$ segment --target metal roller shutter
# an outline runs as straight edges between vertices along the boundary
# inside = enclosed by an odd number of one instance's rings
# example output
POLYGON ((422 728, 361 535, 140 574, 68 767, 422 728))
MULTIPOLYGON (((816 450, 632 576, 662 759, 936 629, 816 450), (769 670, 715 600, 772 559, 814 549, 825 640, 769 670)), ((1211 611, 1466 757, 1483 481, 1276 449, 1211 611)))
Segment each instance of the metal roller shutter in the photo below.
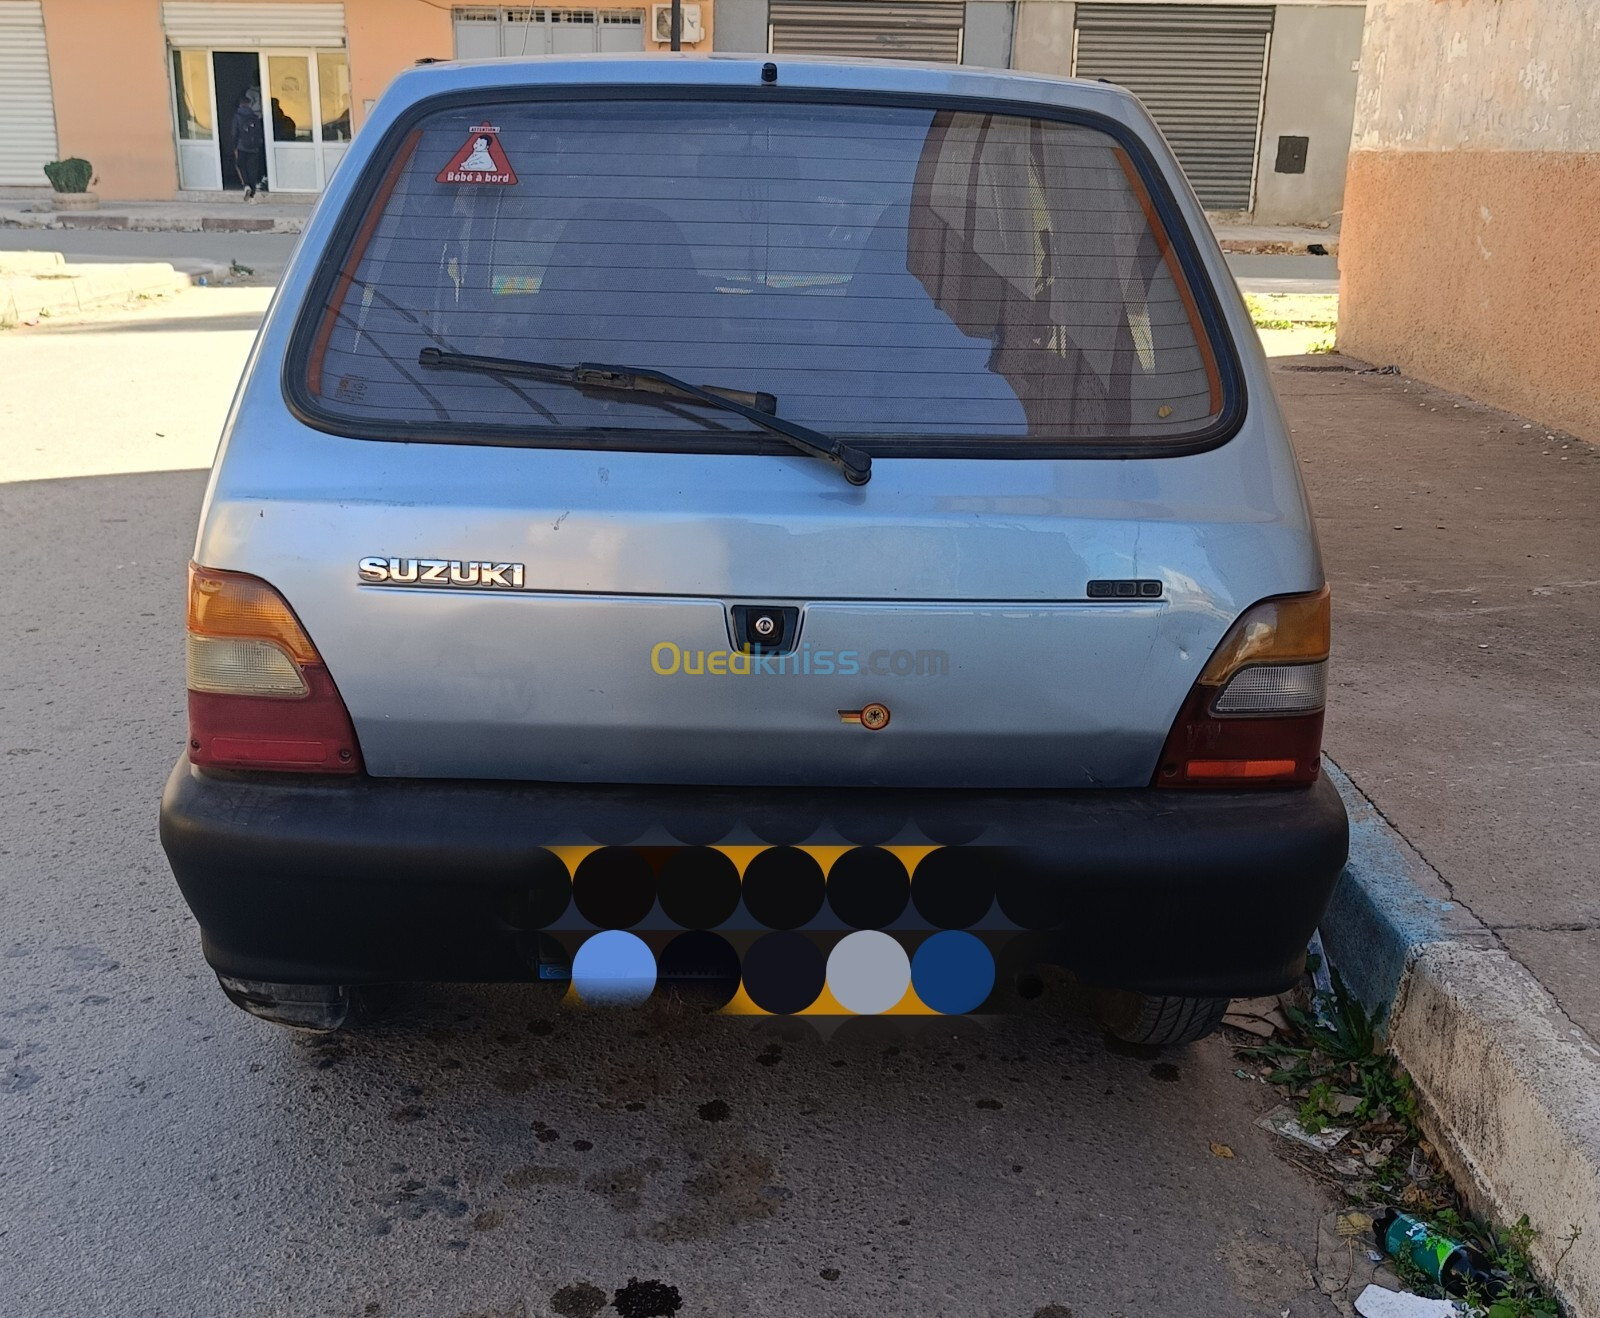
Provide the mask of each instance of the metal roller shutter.
POLYGON ((0 184, 45 187, 49 185, 41 166, 56 159, 58 150, 49 65, 40 0, 0 0, 0 184))
POLYGON ((769 50, 773 53, 868 57, 960 63, 965 12, 964 0, 772 0, 769 13, 769 50))
POLYGON ((1142 99, 1172 146, 1201 201, 1209 211, 1247 211, 1252 205, 1264 76, 1274 12, 1272 6, 1079 4, 1076 11, 1075 76, 1104 79, 1127 87, 1142 99))
POLYGON ((284 3, 200 2, 196 0, 166 0, 161 9, 168 43, 175 48, 214 48, 244 50, 268 47, 341 47, 345 45, 345 20, 343 3, 284 3))

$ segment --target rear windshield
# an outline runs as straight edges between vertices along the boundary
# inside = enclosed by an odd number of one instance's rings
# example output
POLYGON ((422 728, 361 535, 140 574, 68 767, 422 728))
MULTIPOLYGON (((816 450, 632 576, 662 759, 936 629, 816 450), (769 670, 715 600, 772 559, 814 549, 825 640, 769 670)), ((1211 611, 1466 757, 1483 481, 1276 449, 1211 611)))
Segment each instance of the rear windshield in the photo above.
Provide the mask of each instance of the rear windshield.
POLYGON ((916 440, 1185 440, 1217 430, 1225 405, 1217 354, 1138 168, 1112 135, 1081 123, 960 109, 777 101, 562 100, 444 109, 421 118, 382 179, 357 200, 364 213, 306 311, 294 372, 313 418, 354 434, 556 443, 564 436, 682 444, 689 431, 733 439, 761 434, 746 419, 677 398, 578 389, 562 382, 420 366, 422 349, 555 364, 600 363, 664 371, 701 386, 771 394, 778 415, 829 434, 871 441, 879 452, 916 440))

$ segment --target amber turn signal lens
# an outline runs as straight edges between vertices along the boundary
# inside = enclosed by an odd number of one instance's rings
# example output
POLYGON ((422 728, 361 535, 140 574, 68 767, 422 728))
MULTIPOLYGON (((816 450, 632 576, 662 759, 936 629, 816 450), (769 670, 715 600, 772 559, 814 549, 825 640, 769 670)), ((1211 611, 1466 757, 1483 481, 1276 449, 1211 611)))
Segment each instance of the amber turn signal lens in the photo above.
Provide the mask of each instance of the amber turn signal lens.
POLYGON ((321 662, 314 645, 283 598, 263 580, 244 574, 206 568, 190 563, 187 628, 192 636, 219 638, 241 638, 274 642, 298 664, 321 662))
POLYGON ((1197 680, 1205 686, 1222 686, 1240 669, 1253 664, 1314 663, 1328 658, 1330 646, 1330 591, 1326 585, 1317 592, 1265 600, 1246 610, 1225 636, 1197 680))
POLYGON ((349 775, 362 772, 363 763, 349 714, 331 677, 288 602, 270 584, 252 575, 190 565, 188 619, 189 761, 195 768, 349 775))

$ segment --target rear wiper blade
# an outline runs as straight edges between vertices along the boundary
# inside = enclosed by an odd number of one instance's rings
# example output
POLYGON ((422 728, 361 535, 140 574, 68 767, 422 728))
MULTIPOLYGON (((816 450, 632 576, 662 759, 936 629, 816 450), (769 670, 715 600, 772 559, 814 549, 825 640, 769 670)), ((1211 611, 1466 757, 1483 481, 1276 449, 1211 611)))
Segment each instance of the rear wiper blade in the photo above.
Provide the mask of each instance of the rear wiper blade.
POLYGON ((694 385, 671 374, 651 369, 582 362, 568 366, 533 361, 450 352, 427 346, 418 355, 419 366, 510 376, 521 376, 569 384, 579 388, 683 398, 739 415, 784 440, 798 450, 836 466, 851 484, 862 485, 871 480, 871 456, 832 437, 774 415, 777 401, 769 394, 694 385))

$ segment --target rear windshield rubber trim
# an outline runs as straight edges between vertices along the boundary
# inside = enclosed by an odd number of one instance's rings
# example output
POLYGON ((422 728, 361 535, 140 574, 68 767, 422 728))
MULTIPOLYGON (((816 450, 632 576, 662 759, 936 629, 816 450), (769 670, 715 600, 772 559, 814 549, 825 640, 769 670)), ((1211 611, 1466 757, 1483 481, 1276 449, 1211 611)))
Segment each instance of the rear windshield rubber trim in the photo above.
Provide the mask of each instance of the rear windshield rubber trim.
POLYGON ((297 314, 280 378, 285 401, 297 421, 322 432, 351 439, 519 448, 793 456, 790 447, 761 437, 629 428, 625 431, 524 429, 514 426, 472 429, 436 422, 361 423, 322 408, 308 388, 310 356, 332 288, 405 138, 424 117, 457 107, 558 100, 683 100, 770 103, 775 99, 802 103, 949 110, 1049 119, 1101 131, 1123 147, 1134 162, 1192 292, 1221 377, 1223 404, 1218 420, 1204 430, 1176 439, 1154 437, 1014 438, 986 436, 845 436, 852 445, 874 458, 1047 459, 1126 459, 1188 456, 1220 447, 1236 435, 1245 421, 1247 401, 1235 343, 1218 306, 1214 286, 1198 258, 1191 233, 1143 140, 1127 126, 1093 112, 994 98, 770 87, 667 88, 625 85, 484 88, 429 97, 407 107, 371 153, 340 214, 325 250, 340 253, 339 263, 322 259, 297 314))

